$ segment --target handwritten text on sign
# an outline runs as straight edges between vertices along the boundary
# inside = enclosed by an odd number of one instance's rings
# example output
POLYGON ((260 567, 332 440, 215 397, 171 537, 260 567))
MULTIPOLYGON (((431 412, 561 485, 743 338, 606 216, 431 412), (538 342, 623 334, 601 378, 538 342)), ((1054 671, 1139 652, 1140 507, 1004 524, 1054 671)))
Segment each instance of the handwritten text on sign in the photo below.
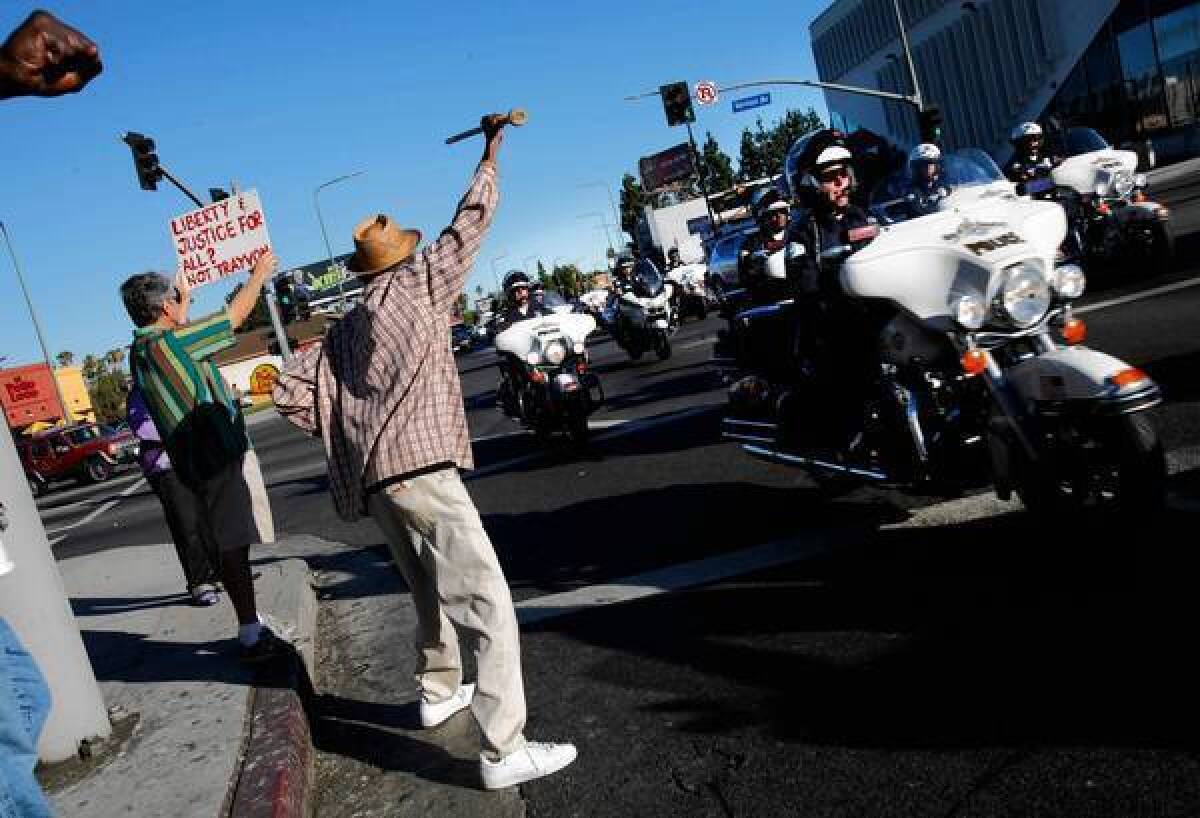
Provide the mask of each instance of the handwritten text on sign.
POLYGON ((264 215, 257 192, 251 190, 171 219, 170 227, 181 273, 191 288, 214 282, 236 273, 250 270, 260 257, 271 249, 264 215))

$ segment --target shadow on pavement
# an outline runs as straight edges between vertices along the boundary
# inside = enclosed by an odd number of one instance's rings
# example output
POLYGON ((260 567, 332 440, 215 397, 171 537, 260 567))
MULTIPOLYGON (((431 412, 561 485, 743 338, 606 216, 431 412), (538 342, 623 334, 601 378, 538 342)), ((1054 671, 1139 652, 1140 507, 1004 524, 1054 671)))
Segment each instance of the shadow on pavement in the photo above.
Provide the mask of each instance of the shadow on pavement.
MULTIPOLYGON (((1021 512, 955 526, 883 530, 819 559, 703 588, 565 618, 533 629, 599 648, 576 670, 614 693, 591 713, 602 722, 608 707, 669 715, 678 730, 699 734, 762 730, 780 741, 846 747, 943 750, 970 747, 1106 746, 1197 749, 1200 745, 1194 699, 1200 676, 1193 663, 1195 550, 1174 534, 1190 520, 1175 513, 1122 537, 1101 526, 1042 527, 1021 512), (620 661, 630 653, 649 661, 620 661)), ((555 724, 567 713, 546 713, 555 724)))
POLYGON ((100 616, 179 605, 190 606, 192 601, 187 593, 172 594, 144 597, 86 597, 69 599, 76 617, 100 616))

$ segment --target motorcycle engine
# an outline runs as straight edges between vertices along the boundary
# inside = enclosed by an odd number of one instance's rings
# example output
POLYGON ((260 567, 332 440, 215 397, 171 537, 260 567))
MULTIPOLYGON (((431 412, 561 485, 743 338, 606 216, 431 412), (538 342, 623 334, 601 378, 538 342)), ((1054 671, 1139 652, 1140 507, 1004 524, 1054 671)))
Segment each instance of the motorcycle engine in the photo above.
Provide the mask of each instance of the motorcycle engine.
POLYGON ((952 350, 943 340, 922 328, 916 321, 904 314, 899 314, 890 320, 884 327, 880 336, 880 351, 882 360, 897 366, 927 365, 937 364, 942 358, 951 354, 952 350))

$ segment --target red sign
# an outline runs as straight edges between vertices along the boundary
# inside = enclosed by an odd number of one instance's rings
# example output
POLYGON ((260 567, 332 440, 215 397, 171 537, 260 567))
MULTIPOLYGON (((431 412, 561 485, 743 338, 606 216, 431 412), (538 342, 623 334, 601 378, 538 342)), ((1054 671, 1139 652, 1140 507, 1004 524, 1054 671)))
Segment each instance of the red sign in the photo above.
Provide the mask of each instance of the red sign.
POLYGON ((698 104, 703 105, 708 105, 716 103, 718 99, 718 89, 714 82, 702 81, 695 86, 695 91, 694 96, 698 104))
POLYGON ((55 388, 52 374, 46 364, 34 364, 0 371, 0 404, 4 408, 10 427, 22 427, 37 421, 54 421, 64 416, 55 388))
POLYGON ((689 178, 695 175, 691 147, 689 143, 682 143, 665 151, 639 160, 639 169, 642 179, 643 189, 647 192, 652 192, 674 182, 689 178))

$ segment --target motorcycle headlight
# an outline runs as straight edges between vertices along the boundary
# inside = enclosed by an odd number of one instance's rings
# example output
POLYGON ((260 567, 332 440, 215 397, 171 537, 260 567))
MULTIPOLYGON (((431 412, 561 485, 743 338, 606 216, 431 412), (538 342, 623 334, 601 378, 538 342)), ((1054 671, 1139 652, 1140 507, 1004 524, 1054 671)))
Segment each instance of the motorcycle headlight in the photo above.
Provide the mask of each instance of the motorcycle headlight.
POLYGON ((1135 184, 1134 175, 1126 171, 1119 171, 1114 175, 1113 182, 1113 189, 1120 197, 1127 197, 1133 190, 1135 184))
POLYGON ((1107 182, 1096 182, 1094 189, 1095 195, 1102 197, 1108 194, 1110 186, 1107 182))
POLYGON ((951 304, 955 319, 960 325, 967 329, 976 330, 982 327, 986 316, 986 308, 983 300, 979 295, 971 294, 958 296, 951 304))
POLYGON ((560 340, 553 340, 544 346, 543 351, 543 356, 548 363, 553 366, 557 366, 561 364, 567 355, 567 346, 560 340))
POLYGON ((1019 327, 1028 327, 1034 325, 1044 317, 1050 306, 1051 300, 1050 286, 1045 275, 1036 263, 1025 261, 1007 268, 999 296, 999 306, 1003 314, 1010 322, 1019 327))
POLYGON ((1134 177, 1134 185, 1139 188, 1145 188, 1147 184, 1147 178, 1145 174, 1138 173, 1134 177))
POLYGON ((1082 268, 1074 264, 1064 264, 1055 267, 1050 280, 1050 285, 1059 296, 1069 299, 1075 299, 1081 297, 1086 287, 1086 277, 1082 268))
POLYGON ((576 342, 573 348, 575 353, 580 355, 584 353, 585 349, 585 344, 582 342, 576 342))
POLYGON ((530 365, 535 366, 540 363, 541 358, 537 352, 529 352, 526 357, 526 362, 530 365))

